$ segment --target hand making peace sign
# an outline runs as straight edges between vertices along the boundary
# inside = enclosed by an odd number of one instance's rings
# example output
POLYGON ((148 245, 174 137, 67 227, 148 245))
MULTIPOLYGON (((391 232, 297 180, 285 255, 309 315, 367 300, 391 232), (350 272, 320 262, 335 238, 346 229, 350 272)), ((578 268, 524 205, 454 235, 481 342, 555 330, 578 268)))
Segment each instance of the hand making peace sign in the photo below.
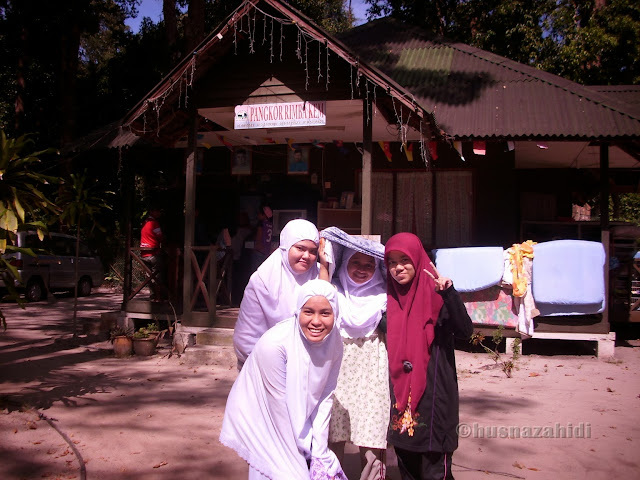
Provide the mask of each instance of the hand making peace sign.
POLYGON ((435 273, 435 277, 431 272, 426 269, 422 270, 429 275, 433 279, 435 283, 435 291, 443 291, 452 286, 453 284, 452 279, 445 277, 441 277, 433 262, 430 262, 431 267, 435 273))

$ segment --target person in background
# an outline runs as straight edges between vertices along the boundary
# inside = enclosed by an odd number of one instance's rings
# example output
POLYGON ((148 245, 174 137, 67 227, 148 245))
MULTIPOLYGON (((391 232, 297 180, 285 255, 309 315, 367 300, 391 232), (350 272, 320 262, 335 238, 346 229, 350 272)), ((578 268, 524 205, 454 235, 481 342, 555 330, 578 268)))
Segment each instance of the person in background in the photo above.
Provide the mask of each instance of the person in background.
POLYGON ((296 295, 293 315, 272 327, 260 338, 236 380, 228 397, 219 441, 236 451, 249 465, 249 479, 298 480, 347 480, 338 460, 327 444, 329 417, 331 413, 333 396, 342 357, 342 342, 334 323, 339 310, 335 288, 325 280, 315 279, 304 284, 296 295))
POLYGON ((473 326, 462 301, 451 280, 440 276, 425 251, 418 237, 410 233, 400 233, 391 237, 385 245, 385 260, 387 268, 387 343, 391 384, 392 404, 388 441, 394 446, 402 480, 454 480, 451 471, 451 456, 458 446, 459 398, 454 350, 454 337, 469 339, 473 331, 473 326))
POLYGON ((231 242, 233 254, 232 296, 232 302, 233 306, 239 306, 242 299, 244 289, 247 285, 250 276, 254 270, 251 270, 251 251, 245 248, 245 242, 252 234, 253 230, 250 224, 249 217, 246 211, 242 211, 237 214, 236 222, 237 226, 235 233, 231 236, 231 242))
POLYGON ((317 261, 319 236, 317 228, 311 222, 301 219, 296 219, 287 223, 280 234, 280 247, 268 257, 251 277, 244 293, 234 331, 233 342, 238 361, 238 368, 241 368, 258 340, 266 331, 280 321, 292 316, 295 310, 296 297, 300 287, 308 281, 318 277, 317 261))
POLYGON ((258 222, 255 235, 254 248, 252 255, 253 270, 256 270, 271 253, 271 245, 273 233, 273 214, 271 209, 268 205, 263 205, 258 213, 258 222))
POLYGON ((162 249, 162 244, 164 237, 159 221, 162 214, 162 210, 155 206, 150 208, 141 231, 141 237, 140 244, 142 260, 151 271, 153 279, 149 284, 150 296, 150 301, 162 301, 166 296, 167 291, 166 282, 166 273, 167 263, 165 255, 162 249))

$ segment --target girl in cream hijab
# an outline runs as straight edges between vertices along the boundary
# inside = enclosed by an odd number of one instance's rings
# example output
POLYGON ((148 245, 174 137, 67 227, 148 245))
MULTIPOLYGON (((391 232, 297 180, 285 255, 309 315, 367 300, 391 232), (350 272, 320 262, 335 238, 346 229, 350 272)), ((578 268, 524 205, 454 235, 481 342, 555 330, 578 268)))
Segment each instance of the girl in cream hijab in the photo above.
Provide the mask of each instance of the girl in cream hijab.
POLYGON ((267 331, 256 344, 232 388, 228 398, 220 439, 223 444, 235 450, 250 466, 248 479, 327 480, 347 480, 335 455, 327 446, 329 419, 342 356, 342 341, 334 322, 338 312, 337 292, 333 286, 324 280, 315 279, 308 282, 301 287, 296 299, 295 314, 267 331))
MULTIPOLYGON (((329 431, 330 446, 341 461, 344 456, 345 443, 349 442, 359 447, 361 460, 361 479, 382 480, 386 477, 385 458, 389 420, 390 401, 387 352, 383 333, 379 326, 385 312, 387 299, 385 274, 382 260, 347 247, 342 247, 342 260, 334 275, 333 282, 337 287, 340 313, 338 324, 344 347, 344 355, 334 399, 329 431)), ((328 279, 328 268, 323 251, 320 257, 321 269, 320 278, 328 279)), ((359 242, 367 242, 364 238, 359 242)))
POLYGON ((296 219, 287 223, 280 235, 280 247, 268 257, 251 277, 245 290, 234 332, 233 340, 240 370, 259 338, 270 328, 280 321, 289 318, 293 315, 298 291, 306 282, 318 277, 317 259, 319 236, 317 228, 309 221, 302 219, 296 219))

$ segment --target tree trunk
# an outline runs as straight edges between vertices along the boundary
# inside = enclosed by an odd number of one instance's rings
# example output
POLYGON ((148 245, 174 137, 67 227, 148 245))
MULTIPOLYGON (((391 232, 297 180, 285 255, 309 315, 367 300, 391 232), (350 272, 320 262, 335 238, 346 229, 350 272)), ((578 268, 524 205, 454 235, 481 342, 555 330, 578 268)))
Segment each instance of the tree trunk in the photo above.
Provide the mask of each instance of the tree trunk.
POLYGON ((204 38, 205 3, 204 0, 189 0, 188 15, 186 26, 186 30, 185 34, 186 38, 186 52, 191 52, 204 38))
POLYGON ((172 59, 177 61, 178 55, 176 48, 177 38, 178 34, 177 27, 176 4, 176 0, 163 0, 163 14, 168 47, 170 52, 172 52, 172 59))
POLYGON ((76 132, 76 120, 77 116, 76 105, 76 93, 78 69, 79 65, 80 33, 80 26, 74 21, 66 30, 62 35, 60 40, 61 44, 60 80, 60 107, 62 119, 61 144, 63 146, 70 142, 75 138, 76 132))
POLYGON ((20 34, 20 50, 17 62, 16 81, 16 94, 14 106, 14 125, 16 134, 19 135, 22 133, 22 127, 25 111, 24 100, 26 89, 26 83, 25 74, 28 52, 28 28, 23 24, 20 34))

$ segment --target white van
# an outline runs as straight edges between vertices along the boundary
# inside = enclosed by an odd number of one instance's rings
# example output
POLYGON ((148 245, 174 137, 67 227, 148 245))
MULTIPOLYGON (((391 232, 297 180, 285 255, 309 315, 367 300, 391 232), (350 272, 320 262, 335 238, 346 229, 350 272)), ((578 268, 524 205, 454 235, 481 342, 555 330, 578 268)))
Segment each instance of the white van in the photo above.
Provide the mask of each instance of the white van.
MULTIPOLYGON (((74 291, 76 237, 55 233, 46 234, 42 242, 35 231, 22 231, 17 234, 16 247, 32 248, 36 256, 31 256, 24 253, 7 253, 3 257, 16 267, 21 276, 21 283, 17 286, 24 291, 27 300, 33 302, 39 301, 46 298, 48 292, 65 291, 74 291)), ((104 280, 104 272, 101 260, 81 240, 79 249, 78 270, 78 296, 89 296, 92 288, 100 286, 104 280)), ((0 287, 4 287, 4 282, 0 281, 0 287)))

